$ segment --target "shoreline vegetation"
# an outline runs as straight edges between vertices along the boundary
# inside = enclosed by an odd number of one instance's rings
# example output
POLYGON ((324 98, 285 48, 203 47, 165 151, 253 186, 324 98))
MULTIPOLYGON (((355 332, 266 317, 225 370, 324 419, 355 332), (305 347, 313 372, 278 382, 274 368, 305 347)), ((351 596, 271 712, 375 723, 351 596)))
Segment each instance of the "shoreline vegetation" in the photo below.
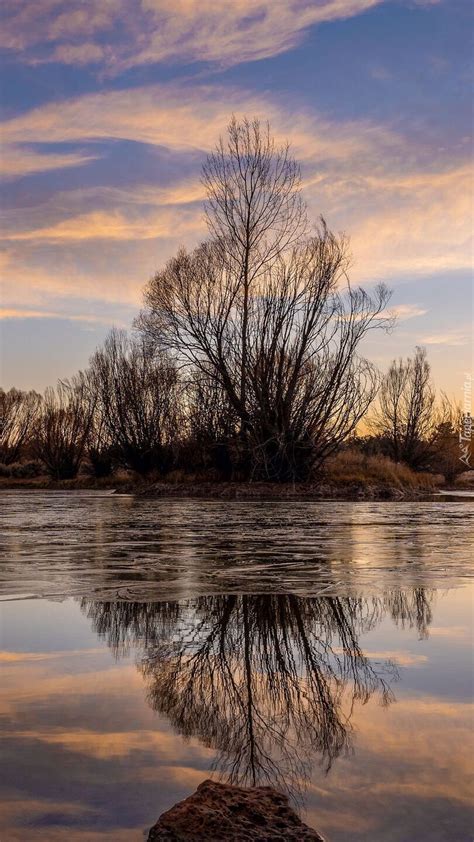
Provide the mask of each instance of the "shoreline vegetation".
POLYGON ((195 498, 213 500, 289 500, 408 501, 424 499, 437 495, 438 491, 473 489, 474 472, 462 473, 455 482, 447 483, 444 476, 426 472, 415 472, 405 465, 397 464, 385 457, 363 457, 357 451, 338 455, 328 461, 318 480, 310 482, 280 483, 265 481, 228 481, 193 475, 186 476, 180 471, 172 472, 166 476, 153 475, 144 477, 130 471, 120 470, 105 477, 95 477, 88 473, 83 473, 72 479, 55 480, 44 474, 32 477, 15 476, 15 465, 10 476, 0 476, 0 490, 35 490, 82 491, 91 490, 130 494, 147 499, 190 499, 195 498))
POLYGON ((353 287, 348 276, 351 260, 346 235, 331 232, 322 217, 316 225, 309 220, 303 196, 301 172, 287 145, 277 146, 267 124, 234 118, 201 170, 209 237, 192 251, 181 250, 145 285, 144 306, 130 333, 114 328, 89 360, 88 367, 43 393, 0 390, 0 487, 118 488, 149 496, 277 498, 407 499, 431 493, 443 482, 452 483, 469 468, 471 415, 433 387, 426 351, 418 346, 412 357, 394 359, 384 375, 363 353, 367 336, 392 332, 396 319, 388 308, 391 292, 383 285, 353 287), (461 454, 460 435, 467 444, 461 454))
POLYGON ((138 497, 152 499, 194 499, 224 501, 240 500, 245 501, 302 501, 362 501, 381 501, 405 502, 426 500, 436 494, 436 488, 430 485, 425 487, 399 489, 393 486, 372 486, 350 485, 345 487, 327 485, 252 483, 187 484, 163 482, 148 486, 134 485, 119 486, 111 484, 104 485, 76 479, 72 481, 55 481, 47 480, 43 482, 19 481, 7 483, 0 482, 0 490, 42 490, 71 492, 78 491, 109 491, 119 494, 131 494, 138 497))
POLYGON ((394 486, 350 484, 345 486, 325 484, 275 484, 262 482, 252 483, 183 483, 161 482, 148 485, 144 484, 127 483, 123 485, 109 482, 105 484, 85 478, 61 481, 53 481, 46 478, 35 481, 0 481, 0 491, 6 490, 95 491, 109 491, 119 494, 131 494, 138 497, 152 499, 192 499, 215 500, 270 501, 398 501, 412 501, 423 500, 435 494, 437 489, 433 484, 420 485, 416 488, 398 488, 394 486))

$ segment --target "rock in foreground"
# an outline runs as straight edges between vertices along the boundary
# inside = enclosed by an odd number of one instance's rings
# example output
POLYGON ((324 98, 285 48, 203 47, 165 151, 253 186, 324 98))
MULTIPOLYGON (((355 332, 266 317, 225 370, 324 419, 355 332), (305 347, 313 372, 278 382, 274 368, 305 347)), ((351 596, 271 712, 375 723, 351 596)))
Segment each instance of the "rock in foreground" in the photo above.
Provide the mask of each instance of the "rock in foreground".
POLYGON ((307 842, 323 842, 322 837, 314 830, 303 824, 297 815, 290 807, 286 796, 269 787, 258 787, 246 789, 207 780, 200 784, 195 793, 163 814, 149 832, 148 842, 163 840, 170 842, 218 842, 228 840, 235 842, 253 842, 257 840, 278 840, 285 842, 300 840, 307 842))

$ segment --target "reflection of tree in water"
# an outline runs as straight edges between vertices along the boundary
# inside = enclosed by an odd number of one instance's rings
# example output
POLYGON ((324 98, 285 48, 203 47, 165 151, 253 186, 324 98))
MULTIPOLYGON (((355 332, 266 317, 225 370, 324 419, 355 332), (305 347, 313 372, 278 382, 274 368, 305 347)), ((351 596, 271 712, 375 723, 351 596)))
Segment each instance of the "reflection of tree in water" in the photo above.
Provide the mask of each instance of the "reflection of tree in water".
POLYGON ((385 705, 392 698, 388 682, 396 676, 396 668, 389 662, 375 664, 365 657, 359 645, 359 636, 377 625, 388 612, 396 622, 415 625, 423 635, 430 620, 430 599, 422 588, 407 593, 393 592, 381 598, 329 597, 302 598, 292 595, 245 595, 209 596, 182 603, 108 603, 83 601, 83 608, 93 620, 96 631, 106 637, 116 654, 124 653, 131 642, 144 648, 138 665, 148 681, 148 698, 153 708, 168 717, 175 728, 186 737, 196 737, 218 752, 217 766, 230 782, 250 785, 272 783, 296 793, 317 756, 326 770, 335 758, 350 746, 351 714, 356 702, 365 703, 375 693, 385 705))
POLYGON ((396 624, 404 628, 416 628, 420 638, 426 638, 428 634, 428 629, 432 619, 431 605, 434 597, 434 592, 422 587, 416 587, 407 592, 395 590, 387 593, 382 600, 382 614, 388 612, 396 624))

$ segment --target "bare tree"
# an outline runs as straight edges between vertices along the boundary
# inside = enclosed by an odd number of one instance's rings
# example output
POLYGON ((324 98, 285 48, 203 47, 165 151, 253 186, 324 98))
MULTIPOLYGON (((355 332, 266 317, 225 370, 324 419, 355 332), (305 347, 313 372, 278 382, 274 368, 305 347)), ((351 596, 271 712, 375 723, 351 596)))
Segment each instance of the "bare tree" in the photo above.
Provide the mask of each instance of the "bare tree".
POLYGON ((184 392, 185 413, 187 424, 187 439, 181 446, 181 459, 187 467, 214 469, 225 479, 231 478, 235 460, 235 446, 238 436, 238 416, 228 400, 224 389, 212 376, 195 368, 191 373, 184 392))
POLYGON ((97 478, 105 477, 110 475, 113 469, 114 464, 112 438, 98 400, 95 405, 87 445, 87 454, 92 474, 97 478))
POLYGON ((120 462, 125 466, 144 475, 155 469, 165 470, 169 462, 171 445, 175 437, 178 420, 178 377, 176 367, 163 352, 157 353, 151 343, 142 338, 129 339, 124 331, 112 330, 102 347, 92 357, 89 376, 98 401, 96 412, 100 414, 101 433, 108 436, 120 462))
POLYGON ((181 362, 211 375, 225 392, 229 403, 243 424, 254 465, 259 473, 271 479, 301 479, 353 430, 374 397, 378 385, 376 369, 357 355, 358 346, 368 331, 376 327, 389 327, 390 321, 383 314, 389 296, 384 286, 378 286, 371 297, 361 289, 352 289, 346 277, 348 259, 345 239, 332 234, 322 222, 318 233, 261 268, 247 301, 245 353, 246 385, 244 401, 241 388, 242 330, 242 301, 237 301, 233 279, 221 257, 221 245, 212 241, 203 244, 191 254, 181 251, 150 283, 145 293, 146 309, 141 318, 142 329, 165 347, 173 350, 181 362))
POLYGON ((375 432, 384 439, 389 455, 396 461, 403 461, 415 468, 424 467, 430 454, 430 440, 433 429, 435 414, 435 394, 431 383, 430 370, 425 348, 417 347, 413 358, 394 360, 382 382, 379 397, 379 407, 373 418, 372 425, 375 432))
POLYGON ((93 410, 85 388, 84 381, 80 376, 69 381, 59 382, 56 389, 48 388, 45 393, 33 441, 34 452, 43 463, 51 477, 55 479, 71 479, 77 475, 83 456, 89 434, 93 410))
POLYGON ((0 390, 0 461, 8 465, 18 461, 24 447, 27 443, 31 434, 35 420, 38 414, 41 398, 39 394, 33 391, 25 392, 13 388, 8 391, 0 390))
POLYGON ((263 127, 258 120, 238 122, 234 116, 229 124, 226 141, 221 138, 214 152, 208 156, 203 168, 203 182, 207 192, 206 215, 211 235, 219 247, 219 256, 227 270, 227 279, 240 311, 239 369, 240 379, 238 386, 239 399, 243 409, 242 420, 244 424, 247 392, 247 355, 250 299, 253 284, 262 270, 294 244, 304 233, 306 226, 306 208, 301 196, 301 177, 299 165, 290 155, 288 144, 277 147, 271 135, 269 124, 263 127))
POLYGON ((207 194, 206 214, 212 239, 189 254, 183 250, 150 282, 145 293, 145 310, 138 322, 145 334, 175 354, 179 362, 210 375, 226 395, 227 401, 239 418, 243 448, 254 475, 283 480, 301 479, 352 431, 374 397, 378 385, 375 367, 357 357, 357 350, 368 329, 388 326, 390 321, 382 315, 389 296, 385 287, 378 286, 371 297, 361 289, 353 290, 347 278, 348 259, 346 239, 331 234, 323 220, 313 236, 307 236, 306 209, 301 195, 300 171, 287 146, 277 149, 268 128, 247 120, 240 123, 232 119, 226 141, 221 140, 215 152, 208 157, 202 172, 207 194))
POLYGON ((82 391, 87 407, 88 416, 90 420, 89 429, 85 447, 86 463, 88 470, 97 478, 107 477, 112 472, 114 463, 113 456, 112 440, 99 398, 96 378, 92 369, 88 368, 84 371, 79 371, 69 383, 82 391))

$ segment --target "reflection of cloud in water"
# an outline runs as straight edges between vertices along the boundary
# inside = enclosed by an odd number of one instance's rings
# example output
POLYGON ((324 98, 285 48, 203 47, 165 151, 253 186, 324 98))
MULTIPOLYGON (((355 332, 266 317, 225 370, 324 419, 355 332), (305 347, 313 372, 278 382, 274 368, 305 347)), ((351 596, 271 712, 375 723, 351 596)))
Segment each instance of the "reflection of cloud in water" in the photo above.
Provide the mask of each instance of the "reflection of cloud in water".
POLYGON ((0 651, 0 664, 12 664, 25 661, 30 663, 38 661, 63 659, 65 657, 70 658, 79 657, 83 658, 85 655, 102 653, 101 649, 80 649, 76 650, 71 650, 52 652, 33 652, 35 653, 24 652, 0 651))
POLYGON ((449 626, 443 627, 437 626, 430 628, 430 634, 434 637, 442 637, 454 639, 463 639, 470 640, 470 633, 468 628, 463 626, 449 626))
POLYGON ((411 653, 398 651, 387 650, 379 652, 375 651, 366 651, 365 655, 370 660, 374 660, 378 661, 383 660, 387 660, 394 663, 398 666, 406 667, 426 663, 428 660, 427 656, 419 654, 417 655, 411 653))
POLYGON ((318 824, 331 838, 364 840, 368 838, 376 840, 387 838, 387 828, 397 829, 394 838, 430 842, 450 842, 454 840, 470 840, 469 829, 472 825, 472 705, 426 697, 401 699, 388 712, 373 704, 360 711, 357 720, 357 782, 352 781, 353 769, 343 758, 335 768, 328 787, 320 780, 308 788, 307 799, 309 805, 308 820, 318 824))
MULTIPOLYGON (((53 636, 49 637, 52 650, 67 638, 72 652, 55 653, 55 657, 2 663, 2 760, 8 772, 0 818, 0 835, 14 842, 24 842, 26 826, 38 842, 138 842, 159 814, 194 790, 207 775, 217 752, 203 746, 198 734, 185 741, 172 729, 166 715, 159 716, 145 702, 143 677, 132 661, 137 651, 140 665, 146 650, 163 638, 154 605, 119 605, 102 630, 120 658, 115 661, 106 646, 96 652, 89 624, 73 602, 43 604, 53 636), (83 640, 84 657, 76 655, 83 640)), ((306 822, 320 829, 333 842, 380 842, 392 827, 400 838, 428 842, 468 839, 473 817, 467 804, 472 726, 468 705, 459 701, 468 698, 469 651, 457 638, 432 637, 428 611, 434 605, 436 626, 443 628, 452 618, 461 629, 469 623, 471 608, 469 589, 452 589, 434 604, 431 593, 421 590, 416 594, 407 591, 401 602, 396 591, 375 602, 366 599, 358 615, 353 600, 352 615, 359 646, 365 656, 409 650, 428 654, 428 663, 402 671, 402 680, 396 687, 398 703, 382 707, 377 689, 365 705, 356 704, 351 716, 353 752, 342 751, 327 777, 315 764, 305 793, 306 822), (450 681, 445 681, 444 665, 449 664, 450 681)), ((32 609, 40 603, 16 603, 17 628, 29 626, 29 638, 39 649, 44 622, 32 609)), ((181 626, 190 627, 197 604, 181 605, 181 615, 165 627, 167 640, 180 635, 181 626)), ((21 650, 18 640, 11 636, 5 649, 21 650)), ((332 634, 331 649, 341 647, 337 632, 332 634)), ((324 627, 316 632, 325 640, 324 627)), ((89 602, 82 609, 93 610, 89 602)))

